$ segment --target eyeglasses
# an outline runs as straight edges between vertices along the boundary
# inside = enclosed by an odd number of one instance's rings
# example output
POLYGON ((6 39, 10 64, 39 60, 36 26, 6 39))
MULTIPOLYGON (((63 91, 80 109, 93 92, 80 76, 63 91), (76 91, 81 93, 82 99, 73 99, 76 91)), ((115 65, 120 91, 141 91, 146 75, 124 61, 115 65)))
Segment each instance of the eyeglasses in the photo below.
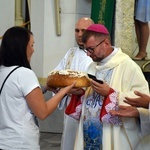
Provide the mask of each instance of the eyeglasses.
POLYGON ((105 39, 103 40, 98 44, 95 46, 91 48, 86 48, 82 50, 86 53, 88 52, 93 53, 95 49, 96 48, 105 41, 105 39))

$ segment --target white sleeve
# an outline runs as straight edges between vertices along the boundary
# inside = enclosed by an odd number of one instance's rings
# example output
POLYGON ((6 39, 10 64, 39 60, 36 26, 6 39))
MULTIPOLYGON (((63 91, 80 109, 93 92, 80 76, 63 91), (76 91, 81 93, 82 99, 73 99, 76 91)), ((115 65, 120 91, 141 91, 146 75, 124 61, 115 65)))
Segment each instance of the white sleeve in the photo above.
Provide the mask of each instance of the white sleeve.
POLYGON ((139 112, 140 118, 140 133, 142 136, 143 137, 150 134, 150 111, 147 109, 141 108, 137 108, 139 112))
POLYGON ((34 89, 37 87, 40 87, 38 80, 35 74, 32 70, 25 68, 27 69, 22 69, 20 73, 19 74, 18 81, 19 79, 19 86, 21 90, 22 91, 24 96, 25 96, 29 93, 34 89))

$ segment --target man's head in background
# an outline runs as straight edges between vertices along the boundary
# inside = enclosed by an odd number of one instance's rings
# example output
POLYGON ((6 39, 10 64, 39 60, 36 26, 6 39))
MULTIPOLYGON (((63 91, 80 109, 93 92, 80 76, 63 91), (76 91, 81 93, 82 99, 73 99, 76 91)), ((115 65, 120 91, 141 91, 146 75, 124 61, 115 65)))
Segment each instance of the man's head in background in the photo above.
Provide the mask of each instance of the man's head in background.
POLYGON ((75 35, 76 41, 80 48, 84 48, 82 47, 84 46, 82 42, 82 37, 83 33, 90 25, 94 24, 93 20, 92 19, 87 17, 82 17, 84 18, 80 18, 77 22, 75 26, 75 35))

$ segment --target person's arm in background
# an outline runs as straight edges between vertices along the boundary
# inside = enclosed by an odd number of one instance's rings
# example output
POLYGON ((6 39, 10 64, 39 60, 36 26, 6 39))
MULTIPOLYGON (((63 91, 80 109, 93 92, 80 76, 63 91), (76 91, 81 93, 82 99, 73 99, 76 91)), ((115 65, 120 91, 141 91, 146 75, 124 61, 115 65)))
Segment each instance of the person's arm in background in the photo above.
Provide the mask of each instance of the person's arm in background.
POLYGON ((126 103, 134 107, 138 107, 149 108, 150 98, 150 96, 137 91, 133 92, 138 96, 140 97, 136 98, 132 98, 126 97, 127 98, 123 101, 126 103))
POLYGON ((126 97, 127 98, 123 101, 129 104, 130 105, 132 106, 124 106, 120 105, 119 108, 120 109, 116 111, 114 110, 110 111, 110 114, 115 116, 124 117, 132 117, 139 118, 140 130, 141 135, 144 136, 149 135, 150 133, 150 108, 149 106, 150 102, 150 96, 139 92, 137 91, 135 91, 135 94, 140 97, 136 98, 132 98, 126 97), (145 107, 146 111, 143 111, 145 107), (147 108, 149 107, 149 109, 147 108))

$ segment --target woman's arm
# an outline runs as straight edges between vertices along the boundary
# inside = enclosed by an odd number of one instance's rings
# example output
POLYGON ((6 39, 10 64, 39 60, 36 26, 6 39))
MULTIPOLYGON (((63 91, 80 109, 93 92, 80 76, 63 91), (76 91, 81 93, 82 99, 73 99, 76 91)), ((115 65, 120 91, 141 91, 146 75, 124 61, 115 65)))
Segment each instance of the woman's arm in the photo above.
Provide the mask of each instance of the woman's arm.
POLYGON ((45 101, 44 96, 42 93, 42 90, 38 87, 33 90, 25 97, 29 106, 30 110, 31 109, 35 116, 36 116, 40 119, 43 120, 51 114, 57 107, 62 98, 73 88, 75 83, 74 83, 71 85, 61 89, 57 94, 47 101, 45 101))

